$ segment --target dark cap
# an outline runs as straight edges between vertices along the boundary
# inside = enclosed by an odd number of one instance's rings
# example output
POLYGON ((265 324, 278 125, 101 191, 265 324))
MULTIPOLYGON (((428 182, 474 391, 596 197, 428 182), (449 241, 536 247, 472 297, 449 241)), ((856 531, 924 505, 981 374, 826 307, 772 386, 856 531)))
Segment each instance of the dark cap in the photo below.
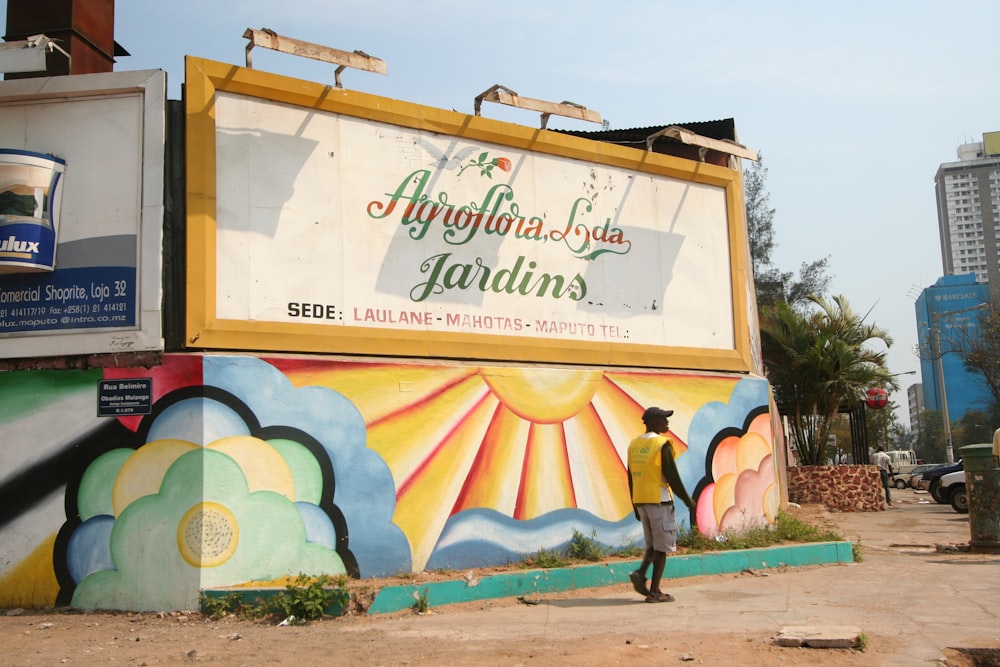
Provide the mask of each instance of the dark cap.
POLYGON ((652 420, 659 417, 668 418, 673 414, 673 410, 665 410, 658 407, 648 407, 643 414, 642 419, 644 423, 648 423, 652 420))

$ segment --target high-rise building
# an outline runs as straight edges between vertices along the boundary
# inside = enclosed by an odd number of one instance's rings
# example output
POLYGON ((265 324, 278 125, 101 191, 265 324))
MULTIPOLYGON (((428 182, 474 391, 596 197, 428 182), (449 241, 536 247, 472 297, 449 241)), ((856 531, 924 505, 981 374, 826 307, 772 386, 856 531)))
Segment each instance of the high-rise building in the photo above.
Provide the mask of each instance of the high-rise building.
POLYGON ((991 285, 991 293, 1000 290, 1000 182, 1000 132, 984 133, 982 142, 961 145, 957 150, 959 161, 941 164, 935 177, 936 196, 944 275, 975 273, 977 283, 985 283, 991 285))
POLYGON ((923 290, 915 302, 915 309, 921 364, 922 395, 925 410, 947 411, 950 422, 959 419, 970 409, 986 410, 991 402, 991 395, 981 377, 965 369, 962 359, 954 350, 963 348, 964 341, 977 337, 980 313, 988 307, 990 297, 987 285, 978 282, 973 274, 943 276, 933 285, 923 290))

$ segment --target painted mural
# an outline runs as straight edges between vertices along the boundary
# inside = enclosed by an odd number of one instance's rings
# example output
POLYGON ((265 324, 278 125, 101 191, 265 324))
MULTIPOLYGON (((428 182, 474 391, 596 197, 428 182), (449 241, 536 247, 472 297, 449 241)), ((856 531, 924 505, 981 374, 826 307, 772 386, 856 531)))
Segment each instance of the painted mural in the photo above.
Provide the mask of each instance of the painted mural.
POLYGON ((373 577, 437 568, 460 569, 517 562, 540 549, 561 548, 577 529, 611 547, 642 542, 641 529, 632 514, 623 459, 628 442, 639 431, 645 405, 670 407, 679 471, 697 503, 695 518, 679 507, 679 521, 710 535, 771 522, 779 505, 766 381, 748 376, 334 360, 327 358, 170 355, 155 369, 8 373, 0 376, 2 456, 0 539, 0 606, 76 605, 80 607, 146 610, 194 608, 202 588, 278 581, 301 572, 373 577), (148 416, 95 418, 98 380, 152 377, 154 403, 148 416))

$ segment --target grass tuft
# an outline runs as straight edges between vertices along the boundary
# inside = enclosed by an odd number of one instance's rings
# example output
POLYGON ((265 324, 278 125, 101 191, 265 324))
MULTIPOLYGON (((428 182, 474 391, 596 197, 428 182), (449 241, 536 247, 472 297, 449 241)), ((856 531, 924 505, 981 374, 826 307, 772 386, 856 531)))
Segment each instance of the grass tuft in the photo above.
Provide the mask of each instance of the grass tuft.
POLYGON ((842 537, 833 532, 823 531, 784 512, 779 512, 774 525, 749 529, 743 532, 722 534, 716 538, 708 537, 693 529, 686 529, 679 532, 677 544, 693 552, 703 552, 737 550, 766 547, 789 542, 806 543, 841 541, 842 537))
POLYGON ((602 560, 607 554, 606 550, 597 539, 596 529, 593 530, 590 537, 586 536, 578 530, 574 529, 572 538, 567 548, 567 555, 570 559, 595 562, 602 560))

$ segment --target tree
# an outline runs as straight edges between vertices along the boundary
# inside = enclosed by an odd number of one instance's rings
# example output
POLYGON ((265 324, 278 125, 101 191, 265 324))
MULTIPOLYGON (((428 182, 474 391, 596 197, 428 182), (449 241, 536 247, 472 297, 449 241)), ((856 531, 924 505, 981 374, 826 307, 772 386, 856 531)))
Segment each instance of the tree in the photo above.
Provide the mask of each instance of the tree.
POLYGON ((887 347, 893 343, 889 334, 853 311, 844 296, 837 296, 830 302, 820 297, 810 296, 808 300, 816 307, 813 312, 801 313, 785 302, 765 310, 760 328, 765 372, 773 388, 779 410, 788 417, 792 436, 801 465, 821 465, 826 464, 828 439, 833 421, 842 408, 851 409, 863 399, 865 390, 873 386, 898 388, 886 365, 886 352, 873 349, 869 343, 880 340, 887 347))
POLYGON ((952 330, 951 343, 953 352, 958 355, 967 371, 980 374, 993 399, 993 406, 989 406, 991 423, 995 423, 1000 403, 1000 305, 994 305, 982 312, 977 319, 977 327, 956 327, 952 330))
POLYGON ((829 289, 830 278, 827 274, 828 258, 802 263, 796 280, 794 273, 782 271, 772 264, 772 253, 777 245, 774 230, 774 220, 776 209, 770 206, 769 194, 766 189, 767 170, 761 158, 746 170, 744 176, 745 204, 748 238, 758 306, 769 307, 780 302, 786 302, 797 308, 807 308, 809 295, 822 295, 829 289))
POLYGON ((828 257, 809 263, 803 262, 799 268, 798 280, 791 280, 792 274, 784 274, 785 282, 788 286, 786 296, 787 302, 795 308, 801 308, 809 304, 809 295, 822 295, 827 292, 831 279, 827 274, 829 258, 828 257))
POLYGON ((960 419, 956 421, 953 431, 953 441, 956 448, 966 445, 991 442, 994 429, 989 414, 983 411, 970 409, 965 412, 960 419))
POLYGON ((760 160, 753 162, 745 172, 745 203, 749 246, 754 277, 763 277, 765 272, 771 265, 771 254, 775 246, 773 221, 776 210, 770 206, 769 195, 765 187, 767 168, 763 166, 762 155, 760 160))
POLYGON ((943 419, 941 411, 923 410, 918 416, 918 428, 917 437, 913 448, 918 458, 931 463, 944 462, 946 457, 943 428, 943 419))

